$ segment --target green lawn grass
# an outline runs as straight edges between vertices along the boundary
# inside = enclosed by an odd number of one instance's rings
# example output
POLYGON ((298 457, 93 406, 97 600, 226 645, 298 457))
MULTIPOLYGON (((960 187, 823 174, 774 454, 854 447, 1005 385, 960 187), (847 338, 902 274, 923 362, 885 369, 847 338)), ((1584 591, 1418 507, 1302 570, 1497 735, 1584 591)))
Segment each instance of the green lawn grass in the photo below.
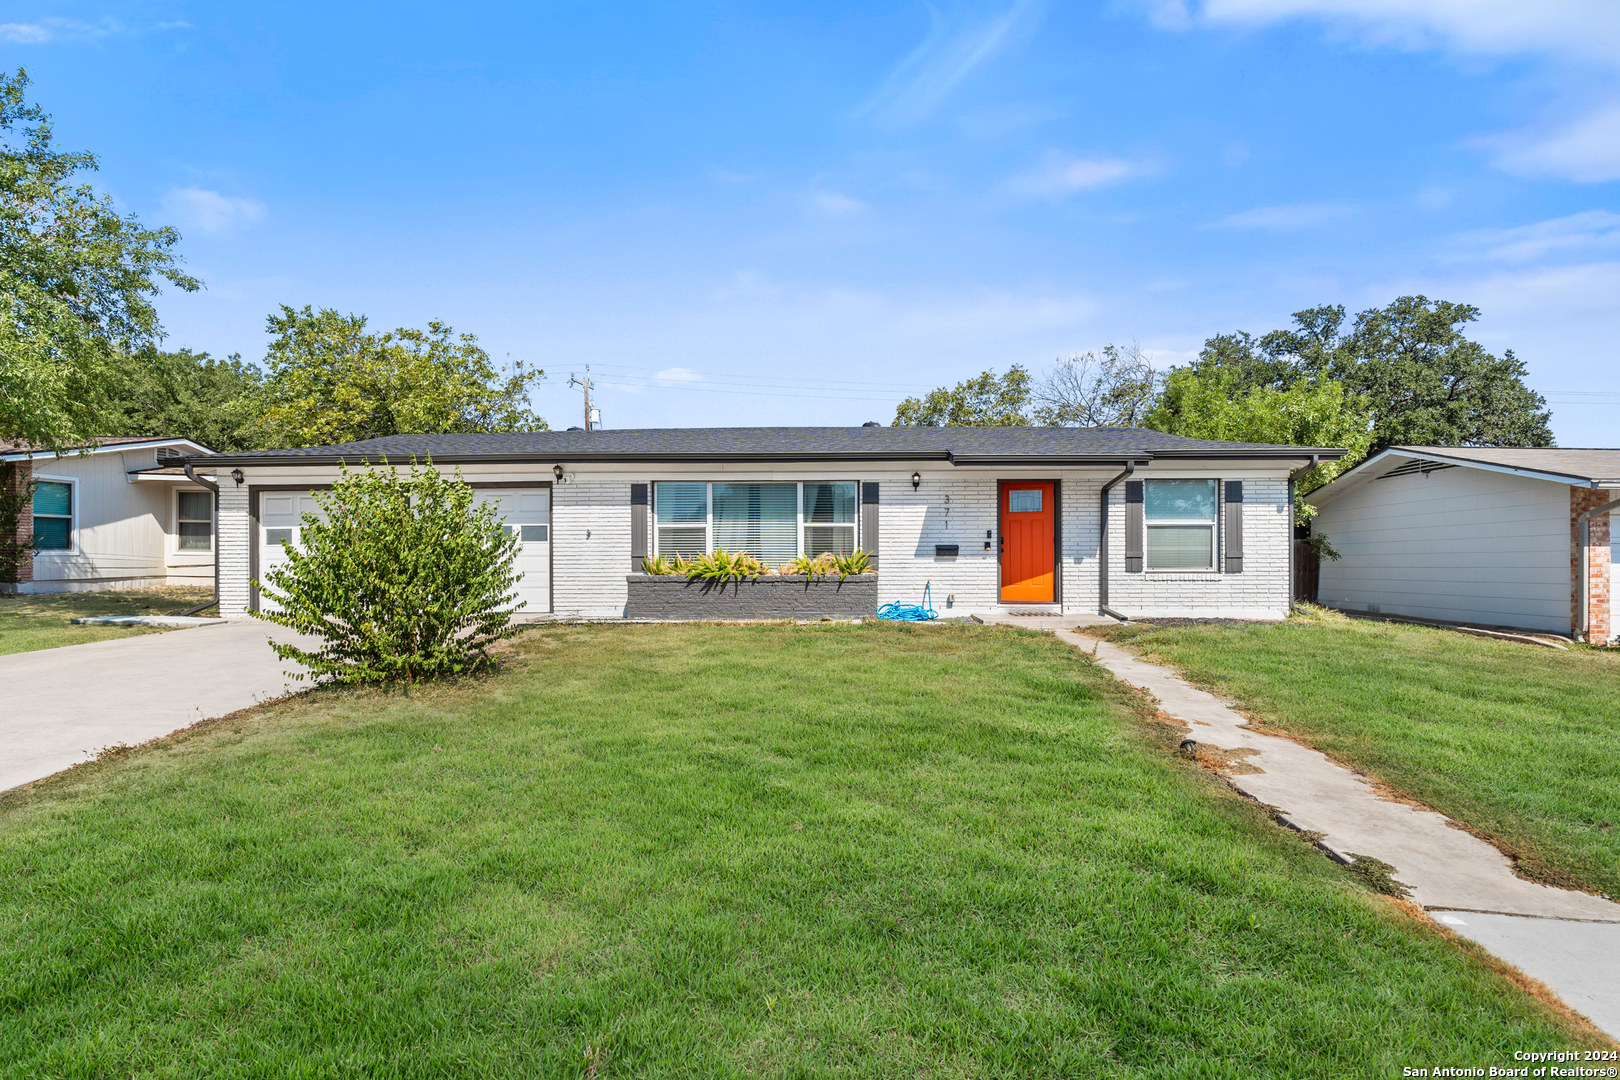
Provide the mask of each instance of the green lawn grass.
POLYGON ((1173 664, 1192 681, 1240 703, 1249 713, 1487 835, 1520 860, 1521 873, 1539 880, 1620 896, 1620 754, 1614 752, 1620 714, 1620 652, 1582 648, 1558 650, 1483 639, 1436 628, 1356 619, 1321 611, 1274 624, 1118 627, 1103 632, 1173 664))
POLYGON ((1050 636, 1006 628, 867 626, 547 626, 525 632, 501 674, 405 691, 320 691, 0 797, 0 1076, 1076 1076, 1394 1076, 1406 1065, 1510 1063, 1512 1052, 1592 1042, 1462 946, 1361 887, 1305 842, 1174 751, 1099 667, 1050 636))
POLYGON ((148 589, 36 595, 0 595, 0 655, 159 632, 156 628, 72 625, 71 618, 108 615, 175 615, 212 597, 212 588, 166 587, 148 589))

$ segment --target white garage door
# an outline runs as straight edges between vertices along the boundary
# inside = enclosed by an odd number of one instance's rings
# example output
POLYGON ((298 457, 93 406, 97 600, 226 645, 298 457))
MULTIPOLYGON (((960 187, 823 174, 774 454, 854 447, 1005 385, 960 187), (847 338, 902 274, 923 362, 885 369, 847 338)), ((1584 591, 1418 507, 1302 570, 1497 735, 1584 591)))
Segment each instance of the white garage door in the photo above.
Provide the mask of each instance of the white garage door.
MULTIPOLYGON (((505 527, 519 537, 516 561, 518 598, 526 604, 519 610, 523 615, 542 614, 550 612, 550 507, 549 488, 480 490, 475 501, 494 505, 505 527)), ((262 492, 261 497, 258 567, 259 581, 265 581, 269 570, 286 563, 285 546, 298 543, 302 516, 308 512, 324 520, 313 494, 293 492, 262 492)), ((261 593, 259 605, 261 611, 277 610, 277 606, 261 593)))
MULTIPOLYGON (((258 580, 267 584, 269 571, 286 563, 285 546, 298 543, 302 517, 306 512, 325 519, 314 496, 307 492, 263 492, 260 496, 260 516, 258 565, 258 580)), ((258 609, 265 611, 279 610, 279 606, 270 601, 261 590, 258 609)))
POLYGON ((551 540, 550 533, 550 490, 545 488, 528 489, 483 489, 478 492, 478 502, 493 504, 507 529, 518 535, 519 545, 516 557, 516 570, 521 575, 516 584, 517 595, 526 605, 519 610, 522 615, 544 614, 551 610, 550 591, 551 540))

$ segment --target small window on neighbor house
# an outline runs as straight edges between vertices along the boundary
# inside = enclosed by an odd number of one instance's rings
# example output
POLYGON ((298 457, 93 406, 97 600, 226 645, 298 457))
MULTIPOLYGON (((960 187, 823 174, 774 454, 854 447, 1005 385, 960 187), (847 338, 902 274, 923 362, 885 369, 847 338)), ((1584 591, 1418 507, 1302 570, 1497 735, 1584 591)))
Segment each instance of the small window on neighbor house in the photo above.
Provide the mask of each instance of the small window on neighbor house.
POLYGON ((34 524, 34 549, 39 550, 72 550, 72 506, 73 484, 58 482, 38 481, 32 499, 34 524))
POLYGON ((280 544, 284 546, 290 546, 293 541, 293 528, 270 528, 265 530, 265 541, 267 545, 273 545, 280 544))
POLYGON ((177 522, 178 548, 182 551, 207 551, 211 549, 212 524, 212 496, 206 492, 178 492, 177 497, 177 522))
POLYGON ((1147 569, 1208 570, 1213 568, 1216 513, 1216 480, 1147 480, 1144 489, 1145 556, 1147 569))

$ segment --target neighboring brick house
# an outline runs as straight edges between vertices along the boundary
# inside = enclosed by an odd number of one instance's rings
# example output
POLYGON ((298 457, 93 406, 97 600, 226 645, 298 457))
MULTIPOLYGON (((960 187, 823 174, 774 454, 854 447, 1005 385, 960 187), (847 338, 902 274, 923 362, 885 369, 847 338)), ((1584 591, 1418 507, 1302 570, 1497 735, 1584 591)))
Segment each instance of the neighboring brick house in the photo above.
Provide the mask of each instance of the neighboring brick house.
POLYGON ((1336 459, 1340 450, 1195 440, 1138 429, 874 427, 603 430, 490 435, 397 436, 341 446, 237 453, 197 459, 221 477, 219 533, 221 613, 241 616, 261 603, 254 585, 296 539, 302 515, 317 511, 314 493, 338 477, 338 464, 423 459, 459 472, 519 535, 525 612, 588 616, 625 616, 633 576, 648 556, 744 549, 777 566, 797 555, 862 548, 878 560, 876 601, 917 603, 928 586, 935 608, 947 616, 1011 609, 1094 613, 1105 606, 1122 614, 1280 619, 1289 611, 1290 474, 1315 458, 1336 459), (1101 542, 1106 490, 1107 544, 1101 542))
POLYGON ((24 549, 18 564, 0 580, 0 593, 51 593, 173 585, 212 586, 214 570, 213 491, 187 477, 181 463, 186 455, 208 455, 208 448, 184 438, 108 437, 92 446, 65 450, 61 455, 14 445, 0 446, 0 461, 9 466, 13 485, 33 482, 34 489, 19 518, 16 533, 24 549))
POLYGON ((1508 626, 1555 632, 1607 643, 1618 636, 1611 608, 1611 533, 1609 512, 1589 514, 1585 546, 1581 543, 1580 516, 1620 499, 1620 449, 1405 447, 1387 449, 1310 495, 1319 512, 1312 525, 1343 557, 1321 562, 1319 600, 1334 607, 1489 626, 1508 626), (1587 604, 1579 602, 1584 555, 1587 604))

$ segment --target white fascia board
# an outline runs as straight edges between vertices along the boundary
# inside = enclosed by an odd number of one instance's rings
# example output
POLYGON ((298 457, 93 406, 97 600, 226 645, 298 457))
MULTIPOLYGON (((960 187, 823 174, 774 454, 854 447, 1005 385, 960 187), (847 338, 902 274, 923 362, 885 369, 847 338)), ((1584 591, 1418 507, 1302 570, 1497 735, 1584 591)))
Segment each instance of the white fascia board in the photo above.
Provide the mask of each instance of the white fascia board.
MULTIPOLYGON (((134 472, 127 475, 134 481, 145 481, 168 482, 180 484, 192 484, 193 480, 182 474, 154 474, 139 472, 134 472)), ((217 481, 217 475, 212 473, 197 472, 197 476, 217 481)))
POLYGON ((156 449, 168 446, 188 447, 199 453, 210 454, 216 453, 203 445, 185 439, 155 439, 148 441, 122 443, 92 448, 72 448, 60 454, 50 451, 0 453, 0 460, 11 461, 56 459, 135 450, 156 449))
POLYGON ((1316 504, 1319 500, 1329 501, 1346 491, 1380 478, 1381 473, 1373 467, 1391 457, 1408 461, 1424 460, 1550 482, 1569 486, 1599 489, 1620 488, 1620 479, 1589 479, 1572 475, 1504 465, 1432 453, 1421 454, 1396 448, 1390 448, 1359 464, 1351 470, 1306 497, 1306 503, 1316 504))

